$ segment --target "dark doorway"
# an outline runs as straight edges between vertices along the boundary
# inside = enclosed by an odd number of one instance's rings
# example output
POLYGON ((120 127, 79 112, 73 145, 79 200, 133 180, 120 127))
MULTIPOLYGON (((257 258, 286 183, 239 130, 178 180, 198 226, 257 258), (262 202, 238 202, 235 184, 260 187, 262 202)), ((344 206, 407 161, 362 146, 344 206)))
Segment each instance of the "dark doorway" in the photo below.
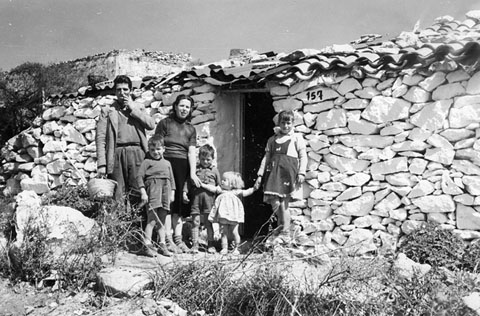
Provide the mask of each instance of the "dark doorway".
MULTIPOLYGON (((273 135, 273 118, 276 113, 272 105, 272 97, 267 93, 249 93, 245 95, 244 112, 244 138, 243 151, 244 155, 243 176, 246 186, 249 187, 253 185, 257 177, 257 172, 265 152, 265 148, 268 138, 273 135)), ((260 189, 251 196, 244 199, 245 215, 245 223, 243 231, 243 235, 248 238, 254 237, 258 231, 260 236, 268 233, 268 224, 265 224, 272 214, 271 207, 263 202, 263 191, 260 189)))

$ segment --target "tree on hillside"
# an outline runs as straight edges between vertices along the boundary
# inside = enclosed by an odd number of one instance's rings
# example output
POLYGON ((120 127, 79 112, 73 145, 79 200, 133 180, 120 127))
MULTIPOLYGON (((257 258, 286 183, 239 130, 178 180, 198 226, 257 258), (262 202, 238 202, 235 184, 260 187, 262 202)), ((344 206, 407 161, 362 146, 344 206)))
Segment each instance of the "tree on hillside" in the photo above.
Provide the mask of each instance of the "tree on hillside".
POLYGON ((60 63, 50 64, 44 67, 45 91, 45 96, 49 97, 48 96, 52 94, 61 94, 75 92, 79 87, 83 86, 88 85, 87 78, 78 78, 75 76, 75 72, 72 72, 72 65, 67 62, 62 62, 60 63))
POLYGON ((26 62, 14 68, 7 73, 0 74, 0 105, 3 101, 3 106, 0 107, 0 145, 3 145, 7 140, 30 126, 36 116, 40 114, 42 110, 42 94, 46 84, 44 76, 44 66, 39 63, 26 62))

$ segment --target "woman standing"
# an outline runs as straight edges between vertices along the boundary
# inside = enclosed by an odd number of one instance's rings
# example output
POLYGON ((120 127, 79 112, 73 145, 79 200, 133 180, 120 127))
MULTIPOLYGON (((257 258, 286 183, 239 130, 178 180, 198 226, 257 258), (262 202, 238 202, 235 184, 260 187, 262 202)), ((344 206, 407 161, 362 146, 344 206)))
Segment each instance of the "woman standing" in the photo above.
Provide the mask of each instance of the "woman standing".
POLYGON ((175 180, 175 199, 170 208, 170 221, 167 217, 166 223, 167 239, 167 246, 170 251, 177 253, 188 252, 188 248, 182 240, 182 222, 181 218, 188 215, 182 206, 183 201, 187 199, 182 190, 189 176, 195 186, 200 187, 201 183, 196 174, 196 129, 189 123, 193 110, 194 101, 191 97, 184 95, 179 95, 173 105, 172 112, 170 116, 160 121, 156 127, 155 134, 161 135, 164 138, 165 146, 164 158, 169 161, 172 167, 175 180), (170 232, 173 227, 173 241, 170 232))

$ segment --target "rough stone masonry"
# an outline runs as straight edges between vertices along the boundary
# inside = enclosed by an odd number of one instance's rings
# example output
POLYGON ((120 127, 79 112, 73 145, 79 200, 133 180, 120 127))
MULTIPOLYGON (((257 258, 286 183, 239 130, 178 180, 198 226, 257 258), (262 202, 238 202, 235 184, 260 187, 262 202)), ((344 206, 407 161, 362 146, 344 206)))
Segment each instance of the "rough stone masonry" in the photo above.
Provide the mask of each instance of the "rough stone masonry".
MULTIPOLYGON (((449 61, 425 69, 409 68, 384 76, 357 78, 349 74, 330 72, 286 85, 273 81, 266 84, 276 112, 287 109, 296 110, 295 131, 303 134, 306 140, 309 160, 306 181, 303 186, 303 199, 291 203, 292 229, 306 237, 303 243, 308 251, 320 245, 331 247, 345 247, 357 253, 393 250, 400 236, 410 233, 428 220, 453 231, 465 240, 480 239, 480 72, 449 61)), ((96 176, 95 140, 95 123, 101 107, 108 106, 113 102, 113 95, 95 97, 81 96, 48 100, 45 104, 46 108, 38 125, 11 139, 3 150, 3 172, 8 178, 5 194, 15 194, 22 190, 33 190, 40 195, 63 183, 76 184, 96 176)), ((182 85, 165 83, 148 89, 136 89, 137 101, 142 102, 157 121, 167 115, 177 94, 190 94, 197 103, 192 122, 197 129, 200 145, 213 142, 214 132, 210 123, 216 120, 217 106, 213 102, 221 89, 199 77, 182 85)), ((471 20, 478 24, 478 19, 471 16, 471 20)))

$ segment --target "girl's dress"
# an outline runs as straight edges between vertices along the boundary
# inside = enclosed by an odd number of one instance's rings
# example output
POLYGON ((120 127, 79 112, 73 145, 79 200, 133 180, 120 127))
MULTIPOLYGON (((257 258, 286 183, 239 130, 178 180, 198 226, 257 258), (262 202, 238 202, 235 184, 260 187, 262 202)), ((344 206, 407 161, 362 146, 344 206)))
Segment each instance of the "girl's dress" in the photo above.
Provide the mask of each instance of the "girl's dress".
POLYGON ((211 211, 208 218, 212 222, 216 222, 222 224, 232 224, 232 225, 244 222, 244 209, 242 201, 237 197, 242 194, 242 190, 232 190, 230 191, 225 191, 216 197, 214 206, 211 211))
POLYGON ((295 189, 299 166, 298 154, 296 148, 296 134, 291 134, 288 140, 282 143, 277 143, 276 139, 279 137, 274 136, 270 138, 267 144, 267 149, 270 153, 270 160, 266 168, 264 183, 264 201, 267 202, 273 196, 284 198, 292 193, 295 189))

